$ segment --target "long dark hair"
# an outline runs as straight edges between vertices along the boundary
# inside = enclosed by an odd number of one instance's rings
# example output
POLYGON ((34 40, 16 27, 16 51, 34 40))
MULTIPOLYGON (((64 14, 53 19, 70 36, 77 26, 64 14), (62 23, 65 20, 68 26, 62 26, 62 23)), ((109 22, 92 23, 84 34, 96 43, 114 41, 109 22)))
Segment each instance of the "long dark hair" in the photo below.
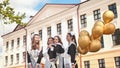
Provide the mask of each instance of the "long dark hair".
POLYGON ((53 38, 57 37, 58 39, 58 43, 59 43, 63 44, 60 37, 58 36, 56 36, 53 38))
POLYGON ((35 36, 39 36, 39 34, 34 34, 33 38, 32 39, 32 49, 39 49, 40 45, 40 41, 37 43, 35 41, 35 36), (37 45, 39 46, 37 48, 36 44, 37 45))
POLYGON ((77 45, 76 39, 75 35, 73 35, 70 33, 67 34, 71 36, 69 37, 72 37, 72 41, 77 45))
POLYGON ((53 37, 49 37, 47 41, 47 45, 49 45, 48 41, 49 43, 49 39, 55 40, 54 39, 53 37))

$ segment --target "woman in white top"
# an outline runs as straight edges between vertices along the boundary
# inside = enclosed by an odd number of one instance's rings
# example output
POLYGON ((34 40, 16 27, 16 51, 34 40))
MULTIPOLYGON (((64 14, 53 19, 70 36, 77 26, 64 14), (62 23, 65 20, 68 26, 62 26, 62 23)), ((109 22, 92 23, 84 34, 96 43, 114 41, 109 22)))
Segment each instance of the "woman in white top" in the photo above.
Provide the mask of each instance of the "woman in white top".
POLYGON ((33 39, 32 37, 32 41, 31 50, 27 51, 27 56, 28 68, 40 68, 41 66, 40 65, 42 57, 43 57, 42 50, 40 50, 40 38, 38 34, 34 34, 33 39))

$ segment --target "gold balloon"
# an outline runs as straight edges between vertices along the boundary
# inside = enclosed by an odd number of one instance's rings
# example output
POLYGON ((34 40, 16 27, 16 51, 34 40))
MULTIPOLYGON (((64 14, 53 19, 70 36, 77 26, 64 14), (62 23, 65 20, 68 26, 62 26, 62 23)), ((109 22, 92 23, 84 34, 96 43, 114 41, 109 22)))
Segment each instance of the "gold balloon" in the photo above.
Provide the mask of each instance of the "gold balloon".
POLYGON ((103 19, 105 23, 107 23, 111 22, 114 18, 114 13, 112 11, 108 10, 109 11, 105 11, 103 14, 103 19))
POLYGON ((90 46, 89 47, 89 51, 92 52, 98 52, 96 51, 100 50, 101 46, 101 42, 98 40, 92 40, 90 46))
POLYGON ((86 54, 88 52, 88 48, 81 49, 79 46, 77 49, 80 54, 86 54))
POLYGON ((85 35, 89 36, 89 32, 85 30, 82 30, 79 34, 79 36, 84 36, 85 35))
POLYGON ((101 26, 94 26, 92 30, 92 35, 94 39, 101 37, 103 34, 103 27, 101 26))
POLYGON ((96 21, 94 25, 95 26, 99 26, 103 27, 104 25, 105 24, 101 21, 96 21))
POLYGON ((104 30, 103 34, 111 34, 115 32, 115 25, 112 23, 107 23, 106 25, 105 23, 104 30))
POLYGON ((78 40, 79 45, 81 48, 82 49, 83 49, 89 46, 89 45, 91 41, 90 42, 90 37, 86 35, 87 36, 80 36, 78 40))
MULTIPOLYGON (((92 35, 90 36, 91 40, 95 40, 92 35)), ((101 41, 101 37, 99 37, 97 38, 95 39, 101 41)))

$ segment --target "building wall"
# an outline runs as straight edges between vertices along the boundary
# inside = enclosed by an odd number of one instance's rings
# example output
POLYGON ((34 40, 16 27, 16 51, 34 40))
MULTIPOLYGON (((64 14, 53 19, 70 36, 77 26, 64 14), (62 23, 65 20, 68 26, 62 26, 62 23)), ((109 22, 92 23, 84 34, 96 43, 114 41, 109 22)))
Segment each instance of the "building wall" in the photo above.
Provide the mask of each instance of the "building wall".
POLYGON ((25 50, 25 45, 23 45, 23 36, 25 35, 25 31, 23 30, 19 30, 17 31, 12 33, 2 38, 4 39, 3 42, 4 46, 3 44, 3 57, 2 55, 3 59, 4 62, 3 63, 4 68, 22 68, 20 67, 24 68, 24 63, 25 65, 23 58, 23 53, 25 50), (14 38, 14 47, 15 48, 11 49, 11 40, 13 40, 14 38), (17 64, 16 54, 19 53, 19 63, 17 64), (20 38, 20 43, 19 47, 17 47, 17 38, 20 38), (8 56, 8 63, 6 66, 5 60, 5 56, 8 56), (7 40, 9 43, 8 50, 6 50, 6 44, 7 40), (11 66, 11 60, 10 56, 13 55, 13 63, 11 66))
MULTIPOLYGON (((105 67, 108 68, 116 68, 115 63, 114 57, 120 56, 120 51, 119 53, 120 47, 120 45, 116 45, 116 46, 113 44, 112 35, 103 35, 104 44, 104 48, 103 48, 99 51, 94 53, 90 53, 90 51, 88 54, 84 55, 82 55, 82 63, 79 63, 83 65, 81 66, 84 68, 85 64, 84 65, 84 61, 88 61, 86 60, 90 61, 90 68, 99 68, 98 59, 100 59, 104 58, 105 60, 105 67)), ((100 9, 101 13, 101 17, 102 19, 102 15, 107 9, 108 11, 108 5, 115 3, 116 3, 117 9, 118 17, 111 22, 114 23, 116 27, 117 28, 115 29, 120 28, 119 24, 120 16, 119 18, 120 12, 119 14, 120 10, 119 8, 120 6, 120 2, 117 1, 119 0, 101 0, 103 1, 99 0, 92 0, 90 1, 89 1, 80 5, 80 9, 82 10, 79 10, 80 15, 85 14, 87 15, 87 27, 79 29, 82 30, 84 30, 85 29, 89 31, 91 33, 92 28, 95 22, 94 19, 93 11, 99 9, 100 9), (93 4, 95 5, 92 5, 93 4)))
MULTIPOLYGON (((45 47, 43 48, 46 49, 47 45, 47 40, 46 39, 48 38, 47 33, 47 27, 51 26, 51 36, 53 37, 59 34, 57 34, 57 24, 60 23, 61 23, 61 31, 62 31, 61 35, 59 35, 61 37, 62 41, 65 41, 63 43, 66 48, 66 42, 67 44, 66 37, 66 36, 68 32, 67 20, 72 19, 73 19, 73 31, 76 35, 77 37, 78 35, 77 31, 78 33, 78 27, 75 26, 78 26, 77 20, 76 9, 77 7, 72 8, 74 9, 68 10, 66 12, 60 13, 59 14, 54 16, 47 19, 43 19, 45 20, 41 22, 40 20, 38 23, 37 23, 33 25, 26 27, 28 35, 28 39, 29 38, 31 37, 31 33, 34 32, 34 33, 38 33, 39 30, 43 30, 42 31, 43 36, 41 41, 41 45, 45 47), (38 27, 35 27, 36 26, 38 27)), ((52 13, 54 13, 54 11, 49 12, 52 13)), ((28 48, 30 48, 29 46, 28 48)), ((30 43, 30 40, 29 41, 30 43)))

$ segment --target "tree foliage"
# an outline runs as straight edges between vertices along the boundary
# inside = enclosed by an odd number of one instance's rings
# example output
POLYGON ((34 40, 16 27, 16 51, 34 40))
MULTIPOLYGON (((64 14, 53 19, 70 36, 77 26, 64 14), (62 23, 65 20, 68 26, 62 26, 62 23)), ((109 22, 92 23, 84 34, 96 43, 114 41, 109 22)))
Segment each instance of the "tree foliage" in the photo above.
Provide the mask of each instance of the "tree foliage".
POLYGON ((22 21, 25 17, 25 13, 21 14, 18 12, 16 15, 14 9, 15 8, 13 8, 9 5, 9 3, 10 5, 9 0, 4 0, 4 1, 0 3, 0 20, 1 20, 5 23, 3 24, 8 24, 15 23, 21 25, 25 25, 24 21, 23 23, 22 21))

